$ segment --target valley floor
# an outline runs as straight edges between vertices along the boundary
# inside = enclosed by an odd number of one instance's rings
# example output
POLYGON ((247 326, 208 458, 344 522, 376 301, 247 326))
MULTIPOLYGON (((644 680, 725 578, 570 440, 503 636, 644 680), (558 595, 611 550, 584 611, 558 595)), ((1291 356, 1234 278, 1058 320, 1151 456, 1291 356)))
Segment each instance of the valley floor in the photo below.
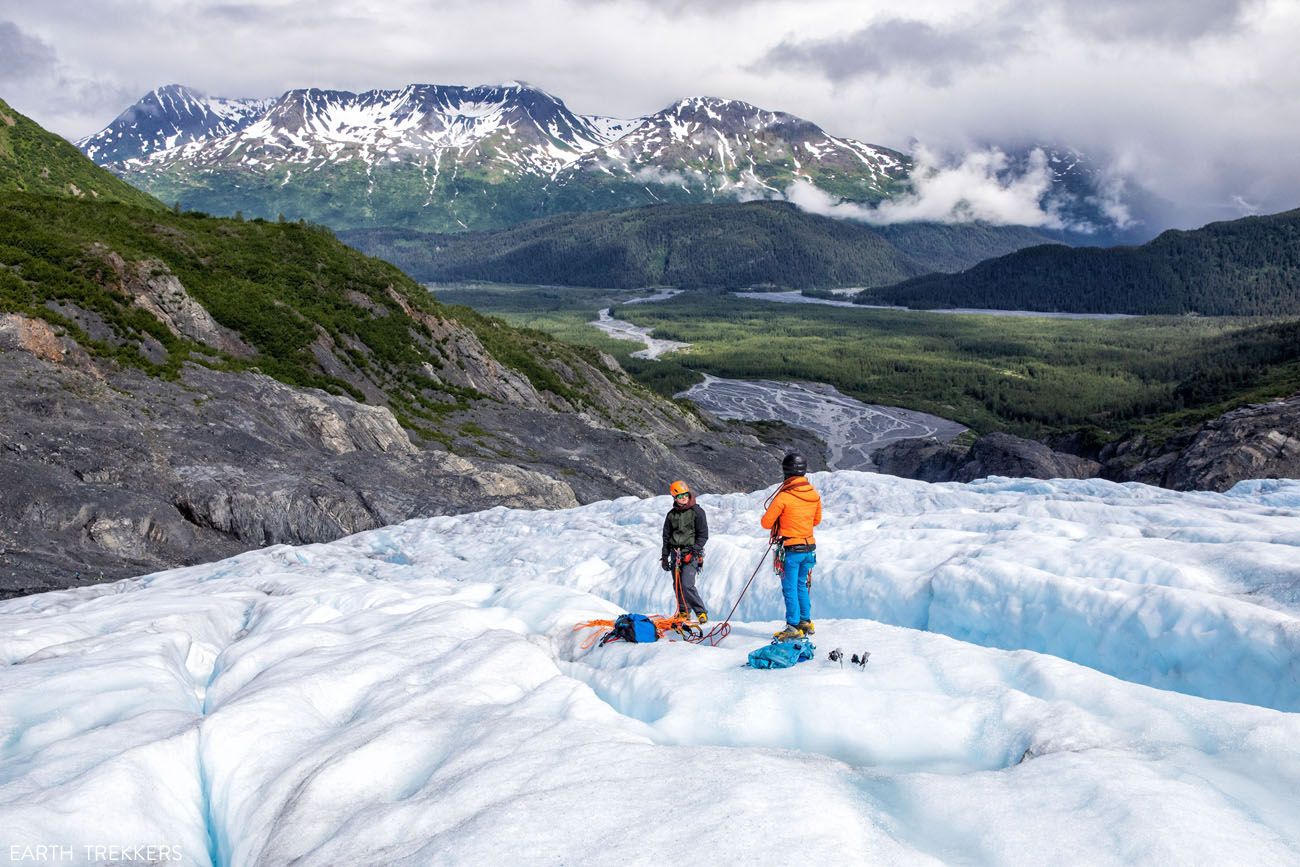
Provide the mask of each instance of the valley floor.
MULTIPOLYGON (((745 864, 1297 864, 1300 847, 1300 482, 1247 482, 1226 494, 1190 494, 1098 481, 995 480, 939 486, 852 471, 813 475, 826 500, 813 588, 817 659, 785 671, 753 671, 742 664, 781 621, 776 582, 766 564, 738 608, 734 633, 716 649, 666 641, 585 649, 576 622, 669 608, 672 591, 656 560, 667 497, 608 501, 563 511, 501 510, 408 522, 322 545, 268 548, 207 565, 0 603, 0 857, 17 861, 29 845, 114 846, 174 846, 186 864, 582 864, 681 857, 745 864), (873 654, 865 670, 828 661, 833 648, 873 654)), ((702 497, 713 530, 700 585, 716 619, 725 613, 764 553, 760 493, 702 497)))

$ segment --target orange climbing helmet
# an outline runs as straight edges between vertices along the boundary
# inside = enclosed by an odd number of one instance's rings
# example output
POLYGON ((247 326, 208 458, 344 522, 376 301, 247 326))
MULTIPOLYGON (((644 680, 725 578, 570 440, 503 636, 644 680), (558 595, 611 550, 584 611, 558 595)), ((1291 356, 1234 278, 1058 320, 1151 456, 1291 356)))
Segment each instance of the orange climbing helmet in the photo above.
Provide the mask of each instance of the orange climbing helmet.
POLYGON ((690 490, 687 484, 683 480, 678 480, 671 483, 670 488, 670 493, 674 498, 682 494, 689 494, 690 490))

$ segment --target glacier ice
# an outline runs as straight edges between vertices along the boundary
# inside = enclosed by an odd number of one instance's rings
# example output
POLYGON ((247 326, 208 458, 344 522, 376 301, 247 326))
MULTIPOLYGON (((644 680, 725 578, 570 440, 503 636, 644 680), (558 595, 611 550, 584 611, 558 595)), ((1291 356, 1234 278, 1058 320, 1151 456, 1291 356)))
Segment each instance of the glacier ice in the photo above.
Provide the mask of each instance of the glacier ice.
POLYGON ((1300 482, 1245 482, 1225 494, 1188 494, 1102 481, 995 480, 938 486, 855 471, 813 475, 826 503, 813 590, 819 659, 792 669, 759 673, 742 665, 780 620, 781 604, 756 521, 766 492, 701 497, 713 532, 700 585, 716 615, 725 612, 756 565, 759 577, 736 611, 733 634, 716 649, 669 641, 583 650, 574 623, 630 610, 663 612, 673 597, 656 560, 666 498, 626 498, 553 513, 501 509, 404 523, 322 545, 268 548, 211 564, 0 603, 0 861, 38 844, 173 846, 192 864, 572 864, 605 861, 633 844, 653 856, 686 851, 725 863, 910 864, 1283 864, 1300 862, 1300 596, 1300 482), (865 671, 826 661, 827 649, 873 652, 865 671))

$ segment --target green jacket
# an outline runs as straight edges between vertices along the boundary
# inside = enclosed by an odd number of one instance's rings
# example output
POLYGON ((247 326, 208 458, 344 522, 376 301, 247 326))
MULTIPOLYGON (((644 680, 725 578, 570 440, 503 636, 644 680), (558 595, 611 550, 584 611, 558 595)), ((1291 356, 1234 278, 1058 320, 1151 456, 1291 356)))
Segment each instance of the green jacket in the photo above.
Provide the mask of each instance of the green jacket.
POLYGON ((687 506, 680 509, 675 506, 667 514, 663 528, 663 546, 661 556, 666 557, 672 548, 687 548, 702 553, 708 538, 707 522, 703 508, 696 504, 693 497, 687 506))

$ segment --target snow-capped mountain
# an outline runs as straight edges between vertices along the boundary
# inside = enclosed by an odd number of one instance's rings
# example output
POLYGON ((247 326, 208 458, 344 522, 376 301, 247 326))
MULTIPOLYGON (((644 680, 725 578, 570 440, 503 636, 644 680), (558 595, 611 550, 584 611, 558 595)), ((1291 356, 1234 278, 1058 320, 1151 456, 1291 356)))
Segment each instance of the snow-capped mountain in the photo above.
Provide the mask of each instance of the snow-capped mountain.
POLYGON ((150 92, 99 132, 77 141, 76 145, 93 160, 102 165, 120 163, 191 142, 222 136, 243 128, 264 114, 273 101, 268 99, 231 99, 208 97, 183 85, 167 85, 150 92))
POLYGON ((222 214, 240 210, 253 215, 305 217, 339 228, 398 225, 430 229, 500 226, 548 213, 653 203, 661 200, 710 202, 775 194, 797 178, 805 178, 836 195, 859 201, 878 201, 904 184, 910 162, 899 152, 829 135, 810 121, 731 100, 691 97, 644 118, 622 119, 574 114, 556 97, 523 83, 474 87, 419 85, 360 93, 312 89, 294 90, 263 106, 259 114, 201 128, 193 119, 212 102, 148 97, 122 118, 170 109, 181 114, 169 124, 157 121, 158 134, 132 139, 139 147, 110 149, 132 127, 120 117, 114 126, 79 143, 89 156, 165 200, 222 214))
POLYGON ((888 149, 830 135, 813 123, 790 114, 768 111, 740 101, 707 97, 691 97, 643 119, 604 147, 584 155, 559 178, 560 182, 585 173, 610 175, 650 185, 680 186, 685 190, 753 197, 782 193, 790 182, 800 177, 853 200, 873 201, 886 197, 905 180, 910 164, 906 155, 888 149))
POLYGON ((162 167, 244 166, 257 175, 273 166, 307 166, 338 165, 358 161, 375 170, 393 162, 413 162, 437 168, 449 154, 455 162, 487 166, 507 176, 536 175, 546 177, 607 142, 606 129, 570 112, 561 101, 542 91, 519 84, 494 87, 414 85, 395 91, 376 90, 359 94, 315 89, 292 90, 271 103, 257 119, 228 134, 208 136, 182 147, 157 151, 132 164, 147 172, 162 167))

